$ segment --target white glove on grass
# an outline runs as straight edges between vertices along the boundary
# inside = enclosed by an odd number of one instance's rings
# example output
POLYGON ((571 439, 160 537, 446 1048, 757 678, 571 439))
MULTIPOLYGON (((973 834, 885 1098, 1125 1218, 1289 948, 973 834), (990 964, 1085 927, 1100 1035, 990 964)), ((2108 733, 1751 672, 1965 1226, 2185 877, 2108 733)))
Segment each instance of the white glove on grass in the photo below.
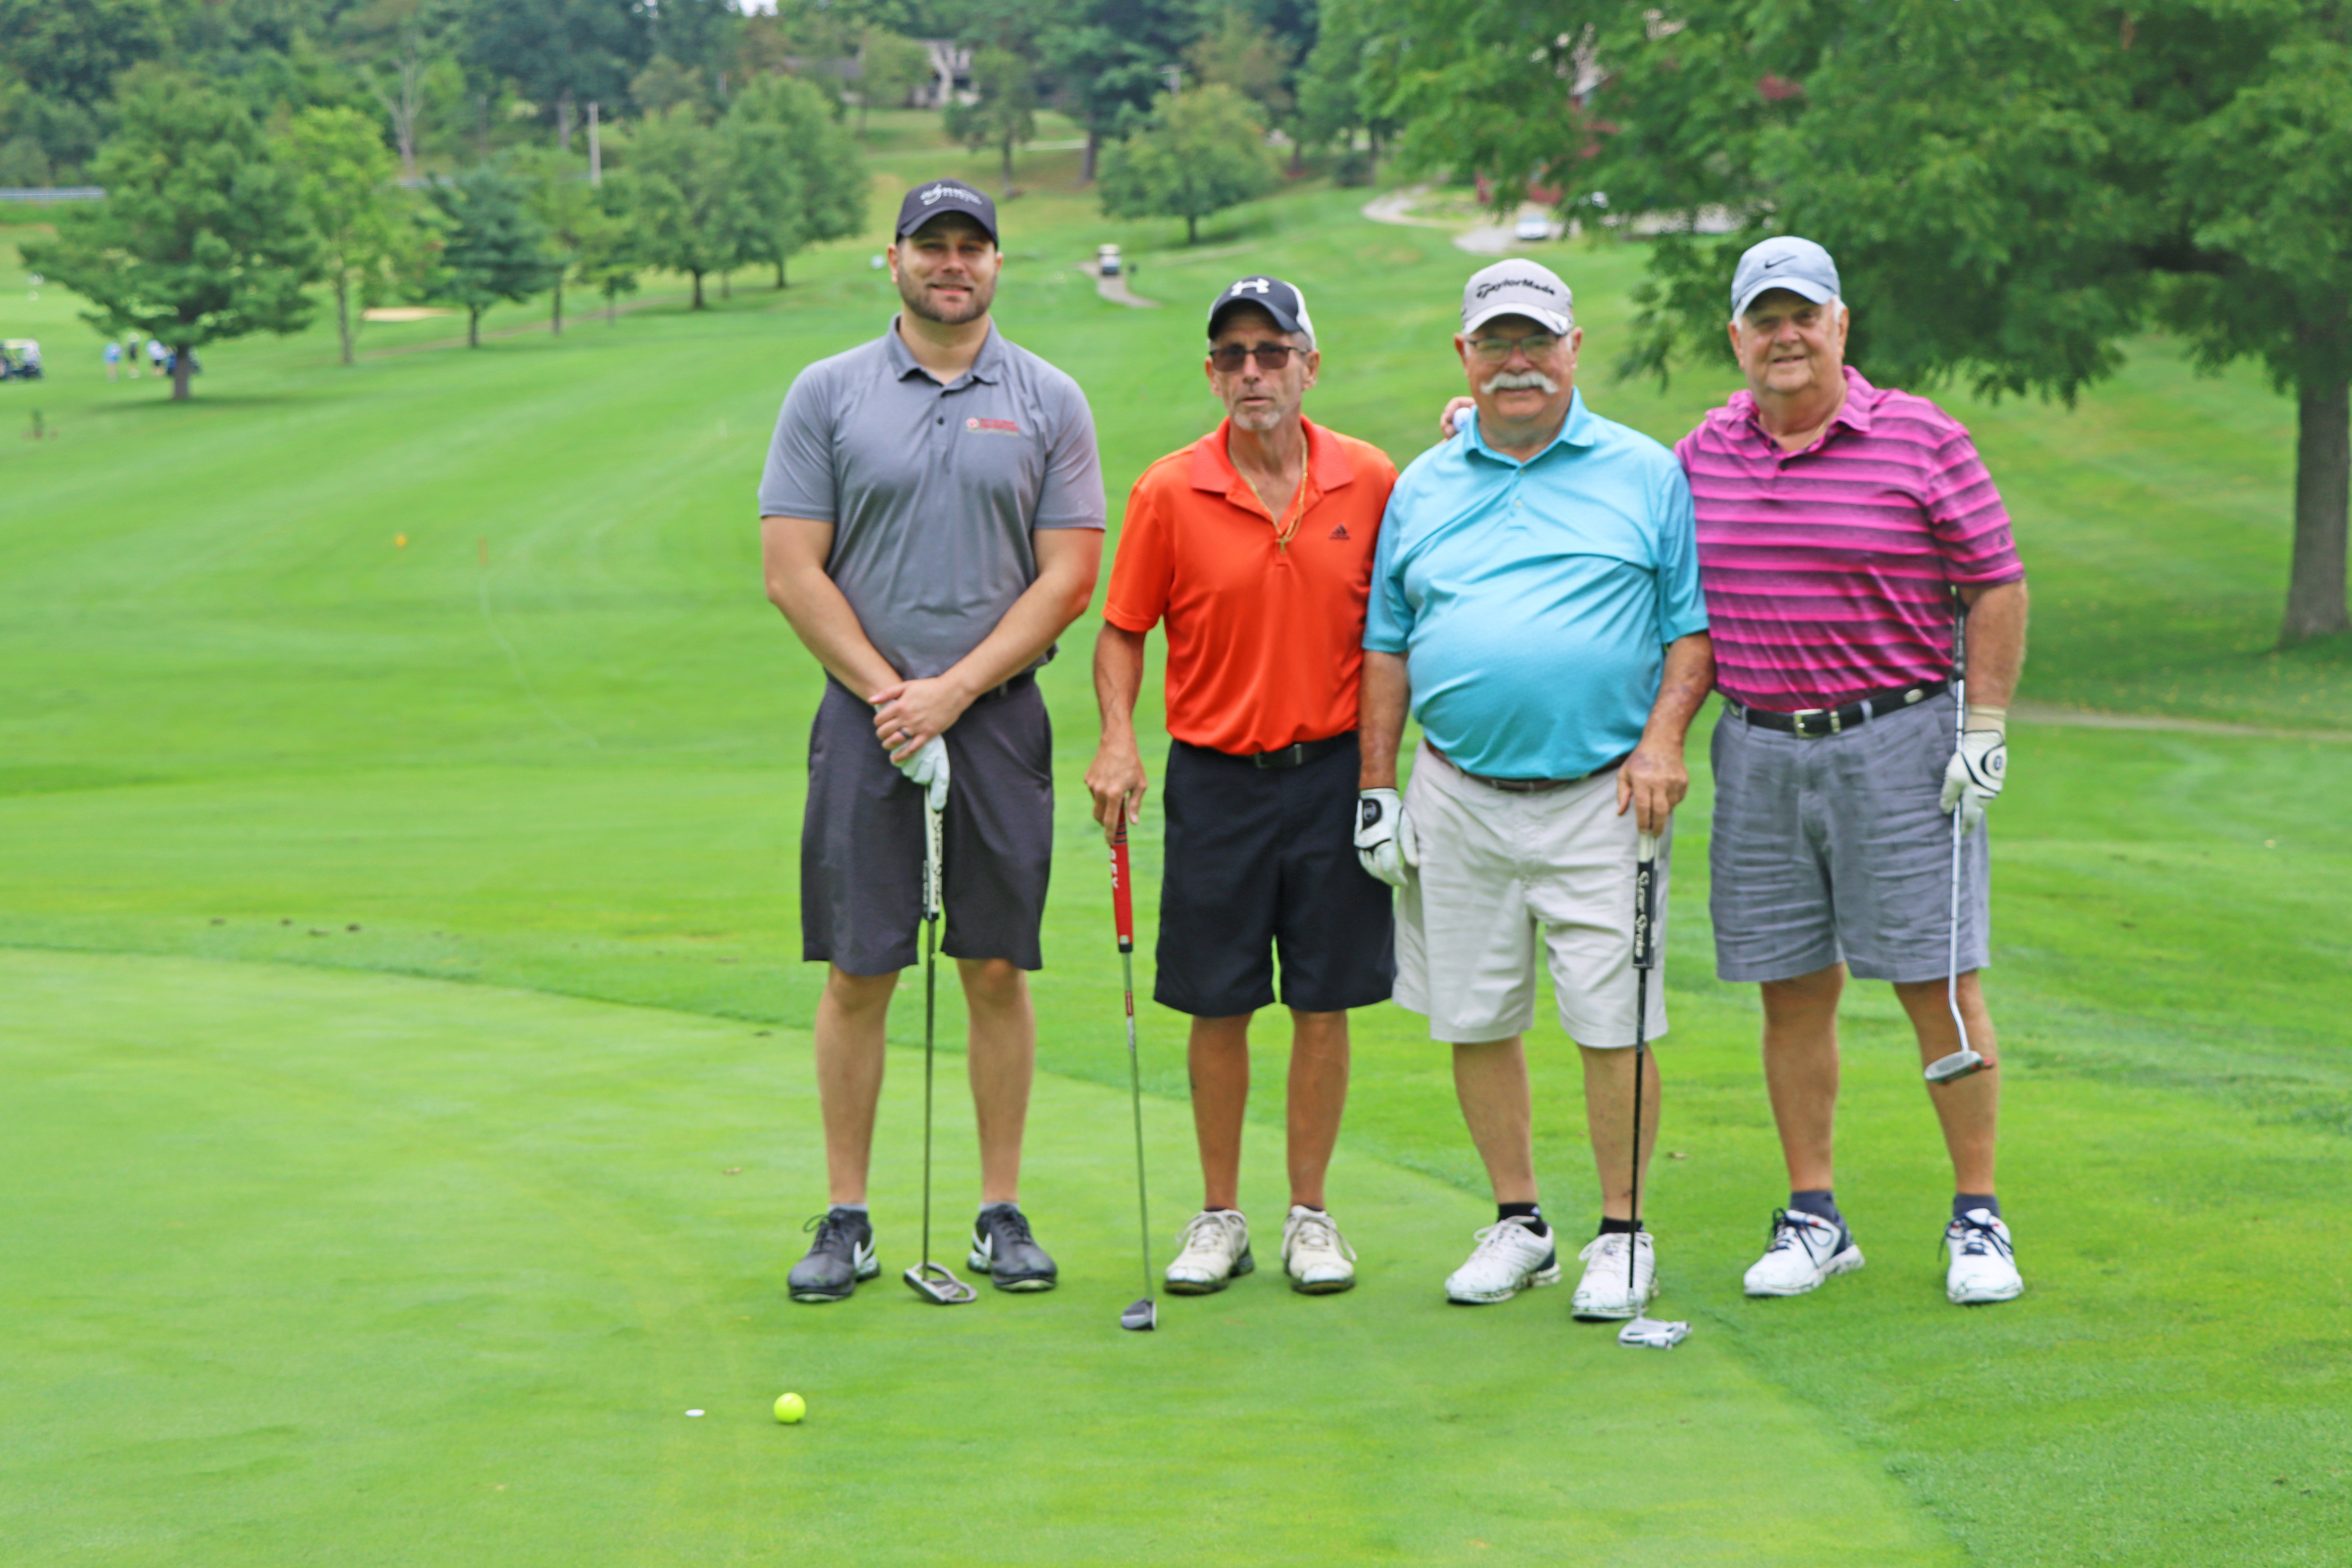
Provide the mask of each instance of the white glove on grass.
POLYGON ((1359 821, 1353 840, 1365 872, 1394 888, 1403 888, 1411 869, 1419 865, 1418 845, 1410 820, 1406 817, 1399 792, 1391 787, 1360 790, 1359 821))
POLYGON ((943 737, 934 736, 905 760, 896 764, 906 776, 927 791, 927 806, 933 811, 943 810, 947 800, 950 773, 950 759, 943 737))
POLYGON ((1958 747, 1948 763, 1941 793, 1941 807, 1948 815, 1957 804, 1961 809, 1963 836, 1977 830, 1984 819, 1986 806, 2001 794, 2006 772, 2005 710, 1970 705, 1958 747))

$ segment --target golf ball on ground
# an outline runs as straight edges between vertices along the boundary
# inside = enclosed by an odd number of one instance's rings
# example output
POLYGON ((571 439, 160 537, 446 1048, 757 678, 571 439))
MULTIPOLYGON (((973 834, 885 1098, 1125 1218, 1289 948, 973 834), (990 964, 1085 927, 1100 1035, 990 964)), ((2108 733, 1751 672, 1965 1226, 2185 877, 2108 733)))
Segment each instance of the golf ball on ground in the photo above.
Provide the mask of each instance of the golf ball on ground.
POLYGON ((795 1393, 788 1392, 779 1396, 774 1405, 774 1412, 777 1421, 783 1424, 799 1424, 805 1413, 806 1406, 803 1398, 795 1393))

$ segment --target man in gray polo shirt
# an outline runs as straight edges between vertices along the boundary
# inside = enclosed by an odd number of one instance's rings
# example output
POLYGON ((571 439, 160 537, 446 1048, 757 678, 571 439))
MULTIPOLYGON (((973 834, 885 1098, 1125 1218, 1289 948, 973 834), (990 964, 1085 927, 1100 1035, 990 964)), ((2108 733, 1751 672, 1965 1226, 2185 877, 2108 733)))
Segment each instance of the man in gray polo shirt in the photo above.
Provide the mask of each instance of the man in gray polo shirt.
POLYGON ((1024 972, 1040 968, 1039 931, 1052 851, 1051 731, 1034 673, 1092 597, 1107 513, 1089 408, 1072 378, 998 335, 988 314, 1003 262, 992 201, 970 186, 942 179, 908 193, 887 259, 905 308, 878 340, 805 367, 785 397, 759 493, 767 593, 829 678, 812 731, 802 856, 803 958, 829 965, 813 1031, 831 1192, 812 1247, 789 1277, 794 1300, 839 1300, 880 1270, 865 1199, 888 1006, 898 972, 917 961, 927 798, 944 806, 944 951, 956 961, 969 1007, 969 1068, 982 1157, 982 1201, 969 1261, 1005 1290, 1050 1289, 1056 1272, 1016 1205, 1020 1154, 1034 1062, 1035 1026, 1024 972))

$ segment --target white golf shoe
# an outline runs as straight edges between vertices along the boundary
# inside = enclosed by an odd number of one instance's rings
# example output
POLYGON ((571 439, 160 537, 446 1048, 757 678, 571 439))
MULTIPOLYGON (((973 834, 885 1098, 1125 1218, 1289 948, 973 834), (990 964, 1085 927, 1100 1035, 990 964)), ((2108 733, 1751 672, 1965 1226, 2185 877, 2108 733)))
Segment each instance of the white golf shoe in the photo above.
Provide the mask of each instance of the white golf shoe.
POLYGON ((1310 1294, 1334 1293, 1347 1290, 1355 1284, 1355 1253, 1341 1237, 1335 1222, 1326 1211, 1294 1205, 1286 1221, 1282 1239, 1282 1258, 1294 1291, 1310 1294))
POLYGON ((1254 1272, 1255 1261, 1250 1250, 1247 1222, 1242 1213, 1233 1210, 1205 1210, 1196 1215, 1181 1232, 1181 1248, 1164 1274, 1169 1291, 1179 1295, 1208 1294, 1223 1290, 1232 1279, 1254 1272))
POLYGON ((1949 1255, 1947 1285, 1948 1300, 1957 1304, 1982 1304, 2012 1300, 2022 1292, 2022 1278, 2015 1263, 2011 1236, 2001 1218, 1979 1207, 1948 1223, 1944 1237, 1949 1255))
POLYGON ((1771 1239, 1762 1258, 1744 1274, 1744 1292, 1750 1297, 1786 1297, 1808 1293, 1835 1275, 1860 1269, 1866 1260, 1846 1227, 1803 1211, 1779 1209, 1773 1213, 1771 1239))
POLYGON ((1654 1246, 1651 1235, 1645 1231, 1633 1236, 1612 1234, 1598 1237, 1580 1252, 1587 1266, 1571 1300, 1571 1315, 1580 1321, 1618 1321, 1639 1317, 1656 1294, 1654 1246), (1635 1243, 1630 1281, 1627 1244, 1635 1243))
POLYGON ((1537 1236, 1529 1226, 1533 1222, 1522 1216, 1513 1216, 1475 1233, 1477 1245, 1465 1263, 1449 1277, 1445 1285, 1447 1300, 1459 1304, 1476 1304, 1506 1301, 1524 1289, 1554 1285, 1562 1278, 1551 1235, 1537 1236))

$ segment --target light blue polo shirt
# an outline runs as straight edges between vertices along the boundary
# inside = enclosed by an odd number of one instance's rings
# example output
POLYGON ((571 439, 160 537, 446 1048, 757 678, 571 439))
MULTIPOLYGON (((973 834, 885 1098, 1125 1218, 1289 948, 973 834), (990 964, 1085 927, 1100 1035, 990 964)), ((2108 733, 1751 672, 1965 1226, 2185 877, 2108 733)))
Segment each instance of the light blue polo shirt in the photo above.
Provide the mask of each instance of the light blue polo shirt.
POLYGON ((1673 453, 1652 438, 1588 411, 1579 392, 1556 440, 1524 464, 1485 445, 1469 413, 1457 437, 1422 455, 1403 471, 1388 501, 1375 561, 1364 647, 1407 658, 1413 713, 1430 742, 1462 770, 1499 778, 1579 778, 1634 749, 1660 689, 1665 644, 1708 627, 1698 581, 1692 493, 1673 453))

